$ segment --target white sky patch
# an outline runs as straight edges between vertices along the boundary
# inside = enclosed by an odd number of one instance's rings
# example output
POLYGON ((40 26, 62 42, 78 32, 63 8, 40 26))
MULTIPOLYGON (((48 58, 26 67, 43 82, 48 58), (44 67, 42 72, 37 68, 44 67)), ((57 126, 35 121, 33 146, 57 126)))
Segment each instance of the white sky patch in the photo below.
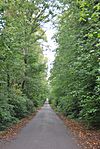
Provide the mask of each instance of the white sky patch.
POLYGON ((57 47, 57 45, 54 39, 51 38, 54 36, 54 35, 56 31, 53 27, 51 22, 47 22, 49 23, 44 24, 43 28, 45 31, 45 33, 47 37, 47 42, 45 42, 43 43, 44 47, 43 45, 44 52, 43 52, 45 56, 45 58, 46 56, 48 60, 47 64, 48 68, 47 73, 48 77, 47 75, 48 79, 50 75, 50 69, 51 69, 53 65, 52 64, 55 58, 55 51, 54 51, 57 47))
MULTIPOLYGON (((47 42, 42 42, 43 45, 42 46, 44 50, 44 52, 43 52, 45 56, 45 58, 46 56, 48 60, 47 64, 48 68, 47 73, 47 78, 49 78, 50 74, 50 70, 53 66, 53 62, 55 58, 55 49, 57 48, 57 44, 53 37, 57 31, 57 27, 58 23, 57 24, 58 17, 56 16, 60 16, 62 14, 62 10, 65 10, 65 5, 64 5, 60 3, 58 3, 60 2, 56 0, 56 1, 51 0, 50 2, 49 0, 49 2, 51 6, 49 9, 51 9, 51 10, 55 15, 54 19, 53 17, 52 19, 52 14, 51 17, 49 16, 50 21, 47 23, 45 23, 41 24, 43 29, 44 30, 47 37, 47 42), (52 1, 55 6, 56 4, 56 7, 54 7, 52 5, 52 1), (59 8, 57 8, 58 5, 59 8)), ((50 10, 46 10, 48 14, 48 12, 50 10)))

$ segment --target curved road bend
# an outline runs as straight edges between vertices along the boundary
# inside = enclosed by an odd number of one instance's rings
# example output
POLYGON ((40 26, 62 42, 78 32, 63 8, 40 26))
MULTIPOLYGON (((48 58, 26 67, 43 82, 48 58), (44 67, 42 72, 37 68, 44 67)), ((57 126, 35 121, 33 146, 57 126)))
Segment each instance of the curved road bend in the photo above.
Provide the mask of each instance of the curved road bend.
POLYGON ((0 149, 79 149, 79 147, 75 142, 75 141, 70 134, 69 130, 67 130, 63 123, 51 108, 49 104, 47 102, 43 107, 37 114, 21 131, 14 140, 12 140, 6 143, 1 143, 0 145, 0 149))

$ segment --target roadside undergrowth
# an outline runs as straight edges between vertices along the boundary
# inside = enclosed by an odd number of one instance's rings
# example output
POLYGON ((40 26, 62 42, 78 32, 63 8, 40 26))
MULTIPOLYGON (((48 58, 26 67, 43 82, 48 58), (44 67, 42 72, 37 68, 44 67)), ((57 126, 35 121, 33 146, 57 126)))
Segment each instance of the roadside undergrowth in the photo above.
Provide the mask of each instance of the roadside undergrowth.
POLYGON ((65 125, 70 129, 72 133, 77 139, 79 146, 83 149, 100 149, 100 130, 90 129, 92 130, 86 129, 86 128, 83 124, 76 121, 68 118, 62 115, 58 114, 61 119, 63 120, 65 125))

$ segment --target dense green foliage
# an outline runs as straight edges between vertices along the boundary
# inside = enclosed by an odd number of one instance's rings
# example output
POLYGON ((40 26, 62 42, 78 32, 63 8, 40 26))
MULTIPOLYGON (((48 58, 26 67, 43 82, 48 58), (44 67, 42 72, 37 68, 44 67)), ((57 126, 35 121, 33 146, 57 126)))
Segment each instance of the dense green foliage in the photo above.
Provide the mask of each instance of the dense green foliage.
POLYGON ((45 61, 39 39, 44 40, 45 40, 45 36, 44 32, 41 27, 40 23, 41 23, 42 20, 42 23, 48 21, 48 13, 44 13, 47 8, 48 8, 48 4, 47 3, 40 0, 38 1, 17 0, 5 1, 1 0, 0 3, 0 73, 0 126, 0 130, 2 130, 9 126, 13 123, 17 122, 18 120, 35 111, 35 109, 43 104, 46 98, 47 90, 46 83, 47 85, 46 78, 46 64, 45 66, 46 61, 45 61))
POLYGON ((100 99, 99 95, 100 89, 99 63, 100 41, 100 6, 100 2, 97 0, 64 0, 62 1, 58 0, 63 3, 64 3, 64 5, 68 6, 67 10, 65 9, 59 17, 58 33, 55 35, 57 43, 58 43, 58 47, 56 50, 56 58, 54 62, 54 66, 52 70, 51 71, 51 78, 50 76, 51 84, 51 101, 54 106, 58 109, 58 111, 62 112, 63 114, 72 118, 79 119, 83 121, 88 125, 86 126, 96 126, 100 124, 100 99))

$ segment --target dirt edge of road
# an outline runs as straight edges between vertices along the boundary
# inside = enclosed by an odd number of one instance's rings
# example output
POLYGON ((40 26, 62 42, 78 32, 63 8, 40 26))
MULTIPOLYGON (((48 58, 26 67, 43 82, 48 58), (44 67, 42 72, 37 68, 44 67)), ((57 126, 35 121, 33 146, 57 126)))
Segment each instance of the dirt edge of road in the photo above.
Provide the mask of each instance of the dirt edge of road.
POLYGON ((40 109, 37 110, 37 111, 22 119, 18 122, 19 123, 14 124, 6 130, 1 132, 0 133, 0 140, 2 141, 11 139, 15 138, 18 133, 20 132, 22 128, 26 126, 29 122, 30 121, 31 121, 36 114, 40 109))
POLYGON ((100 130, 89 130, 85 128, 83 124, 76 121, 68 118, 60 114, 56 114, 61 118, 59 119, 62 119, 67 128, 71 131, 72 135, 76 138, 77 142, 82 149, 100 149, 100 130))

